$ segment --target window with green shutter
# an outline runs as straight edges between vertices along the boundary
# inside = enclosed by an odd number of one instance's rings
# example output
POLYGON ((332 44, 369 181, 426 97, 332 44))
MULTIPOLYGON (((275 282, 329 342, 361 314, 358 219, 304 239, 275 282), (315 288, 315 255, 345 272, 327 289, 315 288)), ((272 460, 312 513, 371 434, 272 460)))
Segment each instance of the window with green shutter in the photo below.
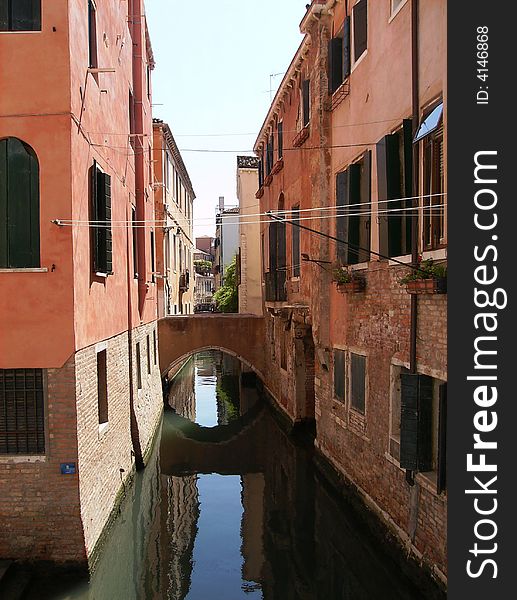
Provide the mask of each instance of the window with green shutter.
POLYGON ((91 210, 93 225, 93 268, 94 272, 108 275, 113 273, 112 256, 111 200, 111 176, 105 173, 100 168, 94 160, 94 164, 91 169, 91 210))
POLYGON ((344 265, 368 261, 370 257, 370 239, 371 213, 370 198, 371 164, 370 151, 367 151, 361 160, 351 165, 344 171, 336 174, 336 204, 338 208, 336 220, 336 237, 344 243, 337 243, 337 261, 344 265))
POLYGON ((41 31, 41 0, 0 0, 0 31, 41 31))
POLYGON ((39 369, 0 369, 0 454, 21 454, 28 455, 43 454, 45 450, 45 432, 43 370, 39 369))
POLYGON ((40 260, 39 167, 38 160, 32 148, 17 138, 7 138, 0 140, 0 268, 36 268, 40 266, 40 260))
POLYGON ((366 356, 350 353, 350 407, 363 414, 365 413, 366 389, 366 356))

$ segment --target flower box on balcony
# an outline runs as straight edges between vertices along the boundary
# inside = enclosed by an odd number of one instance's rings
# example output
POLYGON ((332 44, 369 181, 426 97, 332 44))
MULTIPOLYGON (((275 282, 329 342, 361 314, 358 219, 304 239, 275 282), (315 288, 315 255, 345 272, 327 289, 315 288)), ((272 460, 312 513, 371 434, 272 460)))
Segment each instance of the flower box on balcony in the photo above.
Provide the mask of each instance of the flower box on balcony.
POLYGON ((337 290, 341 293, 360 293, 364 291, 365 287, 365 280, 357 278, 345 283, 337 283, 337 290))
POLYGON ((407 294, 443 294, 447 292, 447 279, 444 277, 439 278, 417 279, 407 282, 406 287, 407 294))

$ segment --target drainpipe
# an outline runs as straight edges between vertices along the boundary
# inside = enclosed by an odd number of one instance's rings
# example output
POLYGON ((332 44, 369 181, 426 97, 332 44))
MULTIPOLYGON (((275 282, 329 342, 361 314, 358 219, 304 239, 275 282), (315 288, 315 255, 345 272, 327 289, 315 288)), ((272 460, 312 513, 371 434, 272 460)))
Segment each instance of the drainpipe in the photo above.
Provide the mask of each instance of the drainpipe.
MULTIPOLYGON (((418 21, 419 17, 418 12, 419 0, 411 0, 411 31, 412 103, 412 128, 414 137, 419 123, 419 84, 418 21)), ((417 294, 412 294, 410 308, 410 373, 417 374, 417 334, 418 298, 417 294)), ((418 195, 419 185, 419 159, 418 144, 413 144, 413 185, 412 190, 414 198, 413 202, 416 209, 419 205, 418 195)), ((412 266, 417 268, 418 262, 418 219, 414 218, 411 230, 412 266)), ((417 505, 416 498, 417 490, 413 487, 411 497, 411 508, 410 512, 414 517, 417 513, 417 505)), ((406 480, 409 485, 414 487, 414 472, 406 469, 406 480)), ((416 527, 416 520, 410 517, 410 536, 413 537, 416 527)))

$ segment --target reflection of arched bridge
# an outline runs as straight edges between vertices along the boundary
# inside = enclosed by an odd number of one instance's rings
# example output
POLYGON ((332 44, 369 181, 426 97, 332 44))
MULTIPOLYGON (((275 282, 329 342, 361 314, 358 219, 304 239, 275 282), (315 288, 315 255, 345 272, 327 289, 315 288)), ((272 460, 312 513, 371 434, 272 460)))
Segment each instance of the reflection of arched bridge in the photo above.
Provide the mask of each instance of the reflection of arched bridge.
POLYGON ((235 314, 200 314, 184 316, 164 318, 159 321, 159 344, 160 366, 162 374, 166 373, 169 369, 192 354, 207 349, 219 349, 237 357, 246 365, 257 373, 263 380, 265 371, 265 354, 263 350, 265 339, 265 329, 264 318, 259 316, 235 314))
POLYGON ((191 473, 203 473, 238 474, 264 471, 265 457, 264 452, 267 441, 264 436, 265 432, 264 415, 265 409, 263 401, 258 401, 249 411, 239 418, 227 424, 213 427, 202 427, 185 418, 170 411, 166 412, 163 424, 164 429, 167 428, 167 435, 163 435, 160 451, 161 469, 162 474, 179 476, 191 473))

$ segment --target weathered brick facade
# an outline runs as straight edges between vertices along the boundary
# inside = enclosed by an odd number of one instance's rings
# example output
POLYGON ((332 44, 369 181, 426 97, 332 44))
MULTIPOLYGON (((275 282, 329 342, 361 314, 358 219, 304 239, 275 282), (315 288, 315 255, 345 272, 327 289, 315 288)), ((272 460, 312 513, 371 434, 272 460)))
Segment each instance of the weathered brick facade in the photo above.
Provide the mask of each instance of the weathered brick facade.
POLYGON ((447 230, 443 214, 446 201, 446 127, 436 137, 441 160, 432 167, 435 179, 430 181, 425 142, 414 143, 415 131, 431 109, 446 98, 445 24, 445 2, 422 3, 418 20, 419 52, 414 56, 420 76, 416 106, 412 75, 411 2, 392 12, 390 3, 338 2, 312 2, 301 24, 304 39, 292 61, 256 140, 255 151, 263 161, 258 196, 262 212, 275 210, 287 223, 261 226, 266 317, 267 386, 293 422, 316 416, 316 447, 349 482, 363 500, 396 535, 410 553, 434 571, 437 577, 446 580, 446 493, 437 472, 444 453, 441 417, 444 390, 447 377, 446 294, 419 295, 416 303, 416 358, 412 361, 411 297, 400 280, 410 271, 411 243, 404 215, 411 214, 415 226, 418 252, 436 261, 446 261, 447 230), (402 380, 410 371, 427 377, 433 395, 427 399, 426 443, 431 456, 425 469, 401 469, 401 436, 403 413, 402 380), (366 287, 357 293, 343 292, 334 281, 336 268, 344 264, 366 287), (399 139, 397 152, 406 152, 398 170, 384 164, 384 146, 399 139), (426 195, 438 189, 435 212, 425 211, 426 195), (368 37, 356 43, 362 14, 368 37), (349 64, 335 68, 347 43, 349 64), (386 180, 396 177, 399 190, 386 192, 386 180), (344 188, 360 172, 362 188, 344 188), (430 228, 435 226, 440 236, 430 237, 430 228), (351 214, 345 224, 336 217, 351 214), (407 204, 414 195, 417 204, 407 204), (414 130, 407 135, 408 123, 414 130))

